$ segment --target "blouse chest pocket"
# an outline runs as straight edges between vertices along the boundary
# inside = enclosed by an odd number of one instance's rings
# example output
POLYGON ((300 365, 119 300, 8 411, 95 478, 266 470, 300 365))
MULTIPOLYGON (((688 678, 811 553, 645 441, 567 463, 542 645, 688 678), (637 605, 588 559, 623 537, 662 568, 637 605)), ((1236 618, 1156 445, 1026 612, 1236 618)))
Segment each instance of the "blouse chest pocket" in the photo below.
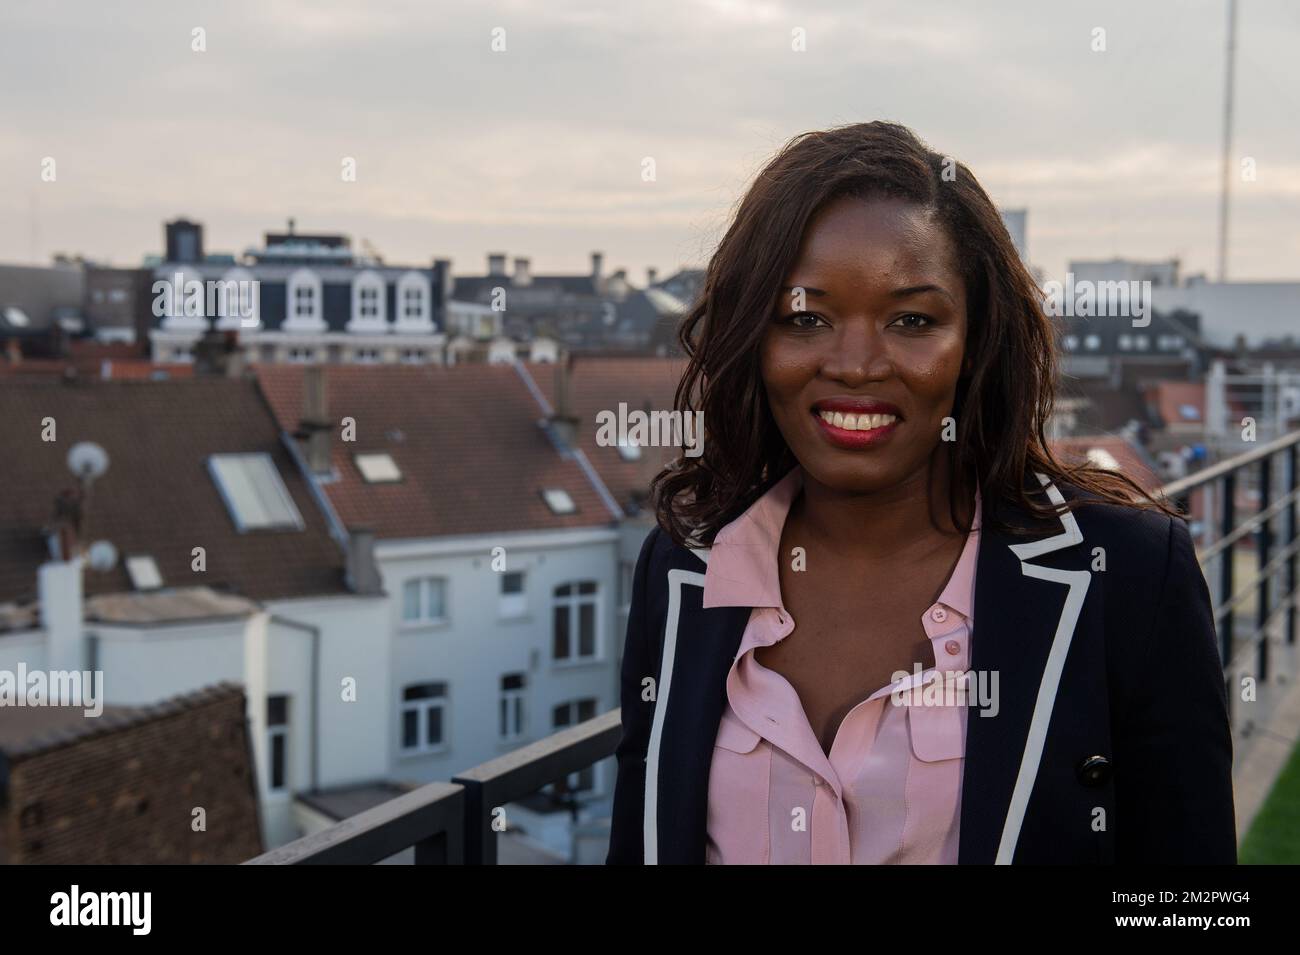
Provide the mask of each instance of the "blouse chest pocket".
POLYGON ((718 733, 715 740, 715 746, 735 753, 744 754, 752 752, 757 746, 761 737, 736 717, 728 710, 724 710, 719 724, 718 733))
POLYGON ((909 733, 913 753, 917 759, 927 762, 935 762, 959 758, 964 755, 966 707, 961 705, 945 706, 910 705, 907 714, 909 733))

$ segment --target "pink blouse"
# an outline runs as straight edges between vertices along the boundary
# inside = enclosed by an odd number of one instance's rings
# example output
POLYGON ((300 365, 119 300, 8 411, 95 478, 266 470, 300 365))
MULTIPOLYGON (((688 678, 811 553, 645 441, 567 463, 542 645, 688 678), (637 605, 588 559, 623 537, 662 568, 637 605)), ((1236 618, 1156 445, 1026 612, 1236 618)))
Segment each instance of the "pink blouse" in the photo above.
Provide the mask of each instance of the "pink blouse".
POLYGON ((702 606, 753 606, 752 613, 726 682, 727 702, 717 733, 709 775, 706 861, 711 864, 813 864, 957 863, 967 705, 926 705, 918 696, 893 703, 892 694, 928 682, 939 671, 950 680, 969 669, 975 575, 981 507, 977 493, 974 525, 953 573, 936 602, 922 615, 921 623, 932 644, 936 666, 878 689, 846 714, 827 757, 790 682, 755 659, 754 649, 783 640, 796 626, 781 600, 778 550, 785 519, 803 478, 798 466, 718 534, 708 556, 702 606))

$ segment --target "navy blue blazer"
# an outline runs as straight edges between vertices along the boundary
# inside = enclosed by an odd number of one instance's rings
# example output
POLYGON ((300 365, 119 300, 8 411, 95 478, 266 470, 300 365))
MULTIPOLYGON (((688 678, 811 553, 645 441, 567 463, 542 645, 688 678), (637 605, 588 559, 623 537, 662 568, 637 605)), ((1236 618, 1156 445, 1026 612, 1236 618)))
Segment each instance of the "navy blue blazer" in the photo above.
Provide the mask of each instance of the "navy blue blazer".
MULTIPOLYGON (((999 713, 987 718, 972 708, 967 723, 959 834, 959 864, 1236 863, 1236 841, 1231 771, 1232 740, 1209 595, 1185 521, 1154 512, 1093 503, 1044 525, 1013 504, 993 503, 1005 522, 1033 531, 1025 537, 984 524, 978 551, 971 667, 976 671, 999 671, 999 713)), ((725 682, 752 608, 701 606, 708 548, 683 548, 657 527, 647 535, 637 563, 621 671, 621 737, 607 863, 702 864, 705 860, 708 779, 718 727, 726 702, 725 682)), ((1083 493, 1071 485, 1057 487, 1040 478, 1053 501, 1083 493)))

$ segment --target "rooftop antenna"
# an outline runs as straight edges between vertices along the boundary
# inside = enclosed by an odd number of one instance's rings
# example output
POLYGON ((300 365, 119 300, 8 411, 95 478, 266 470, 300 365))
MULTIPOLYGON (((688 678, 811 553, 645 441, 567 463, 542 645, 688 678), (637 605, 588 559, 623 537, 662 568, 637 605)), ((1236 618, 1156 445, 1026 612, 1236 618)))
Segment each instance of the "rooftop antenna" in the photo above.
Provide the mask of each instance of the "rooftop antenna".
MULTIPOLYGON (((70 560, 79 552, 81 536, 85 527, 85 517, 92 483, 106 472, 109 462, 108 453, 100 446, 92 442, 78 442, 72 446, 67 455, 67 465, 78 481, 78 487, 65 489, 56 496, 52 533, 57 545, 57 558, 63 560, 70 560)), ((106 557, 101 546, 96 555, 97 564, 103 562, 106 557)))
POLYGON ((1218 245, 1218 278, 1221 283, 1227 281, 1227 248, 1229 220, 1230 165, 1231 161, 1235 58, 1236 10, 1236 0, 1227 0, 1227 37, 1221 178, 1218 245))

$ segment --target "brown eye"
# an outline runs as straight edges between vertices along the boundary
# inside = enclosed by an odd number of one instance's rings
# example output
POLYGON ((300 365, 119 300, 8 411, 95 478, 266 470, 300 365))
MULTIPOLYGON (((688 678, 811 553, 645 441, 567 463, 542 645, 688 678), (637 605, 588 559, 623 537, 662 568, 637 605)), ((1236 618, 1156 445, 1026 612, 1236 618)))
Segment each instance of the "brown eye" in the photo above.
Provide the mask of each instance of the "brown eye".
POLYGON ((892 324, 899 324, 903 327, 912 330, 918 330, 933 324, 933 320, 927 316, 914 313, 910 313, 902 316, 892 324))
POLYGON ((798 312, 784 317, 779 320, 783 323, 801 329, 808 329, 816 327, 817 323, 822 321, 821 317, 813 313, 805 312, 798 312))

